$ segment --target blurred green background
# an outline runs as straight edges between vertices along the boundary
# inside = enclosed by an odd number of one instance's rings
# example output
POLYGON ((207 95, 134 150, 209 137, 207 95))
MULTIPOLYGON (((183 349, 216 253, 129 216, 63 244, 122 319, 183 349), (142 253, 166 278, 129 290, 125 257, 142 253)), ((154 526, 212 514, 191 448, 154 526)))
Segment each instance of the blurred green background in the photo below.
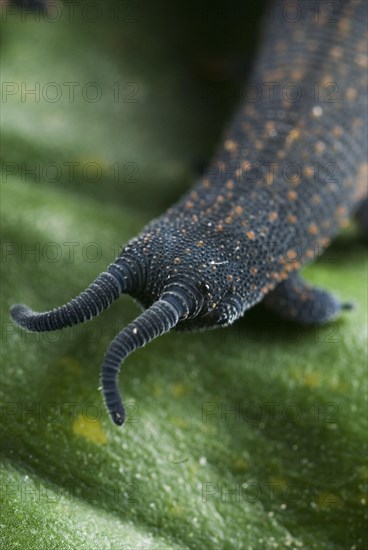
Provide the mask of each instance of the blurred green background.
POLYGON ((194 183, 198 169, 210 159, 224 125, 241 94, 241 83, 253 60, 262 3, 214 0, 195 2, 154 1, 86 2, 55 4, 38 22, 33 14, 2 12, 2 180, 1 184, 2 286, 2 502, 1 526, 4 548, 153 549, 271 549, 275 548, 364 549, 368 469, 366 461, 366 389, 367 279, 366 246, 355 227, 340 237, 329 252, 305 272, 309 279, 358 304, 354 311, 326 327, 306 330, 278 320, 258 306, 232 327, 205 334, 170 333, 132 355, 122 368, 121 383, 130 417, 122 430, 112 425, 104 410, 99 386, 99 368, 106 348, 115 333, 137 315, 139 308, 126 296, 89 324, 48 335, 25 334, 11 324, 8 313, 11 304, 21 302, 41 311, 60 305, 81 291, 113 260, 120 247, 194 183))

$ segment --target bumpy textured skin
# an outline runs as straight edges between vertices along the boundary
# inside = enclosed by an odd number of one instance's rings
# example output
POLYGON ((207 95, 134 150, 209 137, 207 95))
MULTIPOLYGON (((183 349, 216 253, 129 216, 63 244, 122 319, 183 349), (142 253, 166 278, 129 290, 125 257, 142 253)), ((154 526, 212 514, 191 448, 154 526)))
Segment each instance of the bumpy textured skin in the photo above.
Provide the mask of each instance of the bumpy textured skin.
POLYGON ((291 23, 292 14, 283 11, 283 2, 271 5, 265 19, 264 42, 249 81, 261 93, 257 99, 247 101, 240 106, 225 134, 224 140, 206 174, 191 191, 161 217, 151 222, 140 235, 125 246, 117 260, 82 294, 67 304, 51 312, 36 314, 24 306, 14 306, 11 317, 27 330, 52 330, 87 320, 106 307, 123 292, 129 293, 148 309, 116 337, 106 354, 102 372, 103 393, 110 414, 115 424, 123 424, 125 412, 116 386, 120 363, 129 353, 171 328, 202 329, 230 324, 266 296, 265 303, 283 316, 302 323, 324 322, 338 314, 343 305, 327 292, 309 287, 297 274, 302 265, 318 256, 362 202, 367 193, 367 1, 319 2, 319 12, 314 8, 318 3, 299 0, 299 19, 291 23))
POLYGON ((266 22, 266 41, 250 79, 251 83, 278 82, 281 89, 293 83, 300 86, 303 95, 296 102, 277 97, 272 102, 265 90, 259 100, 241 105, 207 174, 197 186, 165 215, 149 224, 138 238, 129 243, 124 251, 148 263, 148 284, 144 292, 138 291, 137 296, 146 307, 158 298, 169 279, 201 281, 210 287, 204 307, 207 315, 184 325, 208 327, 233 321, 307 261, 315 258, 346 223, 350 214, 367 193, 367 56, 367 3, 363 1, 333 3, 340 8, 332 13, 321 1, 318 22, 314 21, 309 2, 299 2, 303 16, 297 23, 287 23, 280 9, 275 8, 273 21, 266 22), (320 83, 319 100, 316 101, 316 82, 320 83), (259 167, 265 168, 262 178, 256 172, 259 167), (292 162, 296 165, 294 179, 292 162))

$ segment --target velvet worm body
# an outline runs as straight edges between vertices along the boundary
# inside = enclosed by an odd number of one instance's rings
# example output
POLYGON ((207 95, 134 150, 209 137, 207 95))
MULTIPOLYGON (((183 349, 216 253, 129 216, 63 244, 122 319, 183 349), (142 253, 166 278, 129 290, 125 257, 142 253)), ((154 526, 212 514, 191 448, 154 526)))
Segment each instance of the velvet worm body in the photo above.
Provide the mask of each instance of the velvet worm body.
POLYGON ((265 19, 264 40, 249 79, 256 92, 267 84, 268 93, 261 93, 240 105, 206 174, 178 203, 143 229, 142 233, 127 244, 115 261, 83 292, 68 303, 49 312, 37 313, 23 305, 12 306, 11 316, 18 325, 29 331, 51 331, 84 322, 99 314, 122 294, 128 294, 137 299, 145 311, 117 335, 106 352, 101 373, 102 390, 108 411, 115 425, 123 425, 125 413, 118 387, 118 376, 121 363, 133 351, 174 327, 195 330, 229 325, 260 300, 283 317, 305 324, 323 323, 337 316, 341 310, 350 308, 328 292, 308 285, 298 273, 302 266, 322 252, 355 211, 362 207, 367 195, 367 2, 363 0, 319 2, 319 12, 311 11, 308 0, 298 0, 296 17, 290 17, 281 1, 270 5, 265 19))

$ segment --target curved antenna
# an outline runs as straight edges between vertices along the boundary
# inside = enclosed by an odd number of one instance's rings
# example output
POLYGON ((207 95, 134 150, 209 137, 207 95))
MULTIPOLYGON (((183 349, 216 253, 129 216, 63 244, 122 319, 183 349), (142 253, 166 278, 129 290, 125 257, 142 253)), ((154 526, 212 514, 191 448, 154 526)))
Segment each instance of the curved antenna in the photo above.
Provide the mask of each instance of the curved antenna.
POLYGON ((201 304, 197 297, 183 292, 182 285, 174 289, 166 291, 158 300, 118 334, 112 342, 106 352, 101 372, 102 391, 107 409, 114 423, 120 426, 124 423, 126 414, 118 388, 118 378, 121 362, 130 354, 137 349, 144 346, 155 338, 172 329, 181 320, 197 314, 200 309, 201 304))
POLYGON ((84 322, 98 315, 105 309, 111 305, 122 293, 126 293, 133 288, 133 277, 135 274, 131 269, 127 261, 126 263, 114 263, 109 266, 107 271, 100 274, 93 283, 88 286, 86 290, 64 305, 49 311, 42 313, 35 312, 28 307, 22 304, 15 305, 11 307, 10 312, 11 317, 18 325, 27 330, 34 332, 53 331, 84 322))

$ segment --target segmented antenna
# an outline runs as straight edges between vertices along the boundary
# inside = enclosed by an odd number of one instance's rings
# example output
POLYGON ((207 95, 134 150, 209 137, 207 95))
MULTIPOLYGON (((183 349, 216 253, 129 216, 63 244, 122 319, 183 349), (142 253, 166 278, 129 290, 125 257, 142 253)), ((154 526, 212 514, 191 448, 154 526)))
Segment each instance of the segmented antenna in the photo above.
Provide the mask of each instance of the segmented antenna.
POLYGON ((111 305, 121 294, 129 292, 132 288, 135 275, 128 263, 121 263, 117 261, 109 266, 107 271, 100 274, 93 283, 90 284, 87 289, 69 302, 64 305, 47 312, 41 313, 35 312, 25 305, 20 304, 12 306, 10 313, 12 318, 18 325, 27 330, 34 332, 53 331, 84 322, 98 315, 105 309, 111 305))
POLYGON ((114 423, 120 426, 125 422, 125 411, 118 388, 118 378, 121 362, 135 350, 142 347, 155 338, 172 329, 180 320, 196 314, 201 307, 197 297, 183 292, 183 286, 164 292, 161 298, 145 311, 117 335, 110 345, 106 353, 102 367, 101 374, 102 390, 107 409, 114 423))

